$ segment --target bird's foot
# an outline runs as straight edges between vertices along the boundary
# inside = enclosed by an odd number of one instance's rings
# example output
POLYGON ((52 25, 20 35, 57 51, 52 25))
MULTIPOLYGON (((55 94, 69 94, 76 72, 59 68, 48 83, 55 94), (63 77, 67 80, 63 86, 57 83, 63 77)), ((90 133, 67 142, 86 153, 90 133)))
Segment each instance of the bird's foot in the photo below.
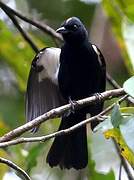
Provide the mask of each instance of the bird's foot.
POLYGON ((66 116, 66 117, 70 115, 71 113, 74 114, 75 113, 75 109, 77 108, 75 108, 78 103, 74 100, 71 99, 71 97, 69 97, 69 103, 71 106, 71 107, 65 114, 64 112, 64 116, 66 116))
POLYGON ((102 101, 103 97, 101 93, 95 93, 91 96, 96 96, 97 100, 96 104, 97 103, 100 103, 102 101))
POLYGON ((71 113, 75 113, 75 108, 78 103, 74 100, 71 99, 71 97, 69 97, 69 102, 71 105, 71 110, 70 108, 71 113))

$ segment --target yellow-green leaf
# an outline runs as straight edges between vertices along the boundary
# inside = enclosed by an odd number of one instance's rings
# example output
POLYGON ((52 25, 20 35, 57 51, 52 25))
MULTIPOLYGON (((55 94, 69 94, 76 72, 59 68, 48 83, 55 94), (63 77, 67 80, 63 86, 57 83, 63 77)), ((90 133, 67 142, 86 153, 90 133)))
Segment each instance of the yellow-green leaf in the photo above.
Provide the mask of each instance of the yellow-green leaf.
POLYGON ((128 162, 133 166, 134 166, 134 154, 132 150, 128 147, 124 139, 121 134, 120 130, 116 128, 114 128, 109 130, 105 132, 104 133, 104 134, 107 139, 112 138, 114 139, 119 146, 121 154, 125 159, 127 159, 128 162))
POLYGON ((123 113, 134 114, 134 107, 122 107, 121 109, 120 107, 120 112, 123 113))

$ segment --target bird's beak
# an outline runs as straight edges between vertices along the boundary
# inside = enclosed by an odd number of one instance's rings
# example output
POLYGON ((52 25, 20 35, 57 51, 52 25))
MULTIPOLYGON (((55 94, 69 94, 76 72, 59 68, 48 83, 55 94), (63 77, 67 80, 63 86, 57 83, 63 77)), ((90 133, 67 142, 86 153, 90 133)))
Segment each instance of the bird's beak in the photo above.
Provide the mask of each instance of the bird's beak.
POLYGON ((64 34, 68 32, 66 28, 65 27, 61 27, 57 29, 56 32, 62 34, 64 34))

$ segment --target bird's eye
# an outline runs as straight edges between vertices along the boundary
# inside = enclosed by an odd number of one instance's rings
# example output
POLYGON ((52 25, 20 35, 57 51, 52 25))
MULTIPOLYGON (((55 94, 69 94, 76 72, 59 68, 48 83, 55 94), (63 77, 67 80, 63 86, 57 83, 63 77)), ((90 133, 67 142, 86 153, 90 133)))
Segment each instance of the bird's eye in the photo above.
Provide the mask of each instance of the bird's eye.
POLYGON ((78 28, 78 27, 75 23, 72 28, 73 30, 77 30, 78 28))
POLYGON ((71 31, 76 31, 77 30, 79 26, 76 24, 70 24, 72 25, 68 25, 64 26, 67 27, 65 28, 71 31))

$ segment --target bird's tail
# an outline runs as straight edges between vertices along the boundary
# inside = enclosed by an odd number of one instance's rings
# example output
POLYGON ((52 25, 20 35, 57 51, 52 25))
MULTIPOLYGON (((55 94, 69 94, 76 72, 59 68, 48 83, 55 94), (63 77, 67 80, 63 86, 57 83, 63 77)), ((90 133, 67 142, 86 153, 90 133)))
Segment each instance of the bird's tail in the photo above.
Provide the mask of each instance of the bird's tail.
MULTIPOLYGON (((59 165, 61 169, 65 168, 69 169, 71 168, 80 169, 85 168, 88 162, 87 142, 86 127, 86 126, 82 127, 81 127, 69 134, 57 137, 55 139, 51 147, 47 157, 47 163, 52 167, 59 165)), ((63 117, 60 125, 59 130, 65 129, 70 127, 80 122, 86 118, 86 115, 82 113, 78 113, 72 114, 72 113, 67 117, 63 117)))

